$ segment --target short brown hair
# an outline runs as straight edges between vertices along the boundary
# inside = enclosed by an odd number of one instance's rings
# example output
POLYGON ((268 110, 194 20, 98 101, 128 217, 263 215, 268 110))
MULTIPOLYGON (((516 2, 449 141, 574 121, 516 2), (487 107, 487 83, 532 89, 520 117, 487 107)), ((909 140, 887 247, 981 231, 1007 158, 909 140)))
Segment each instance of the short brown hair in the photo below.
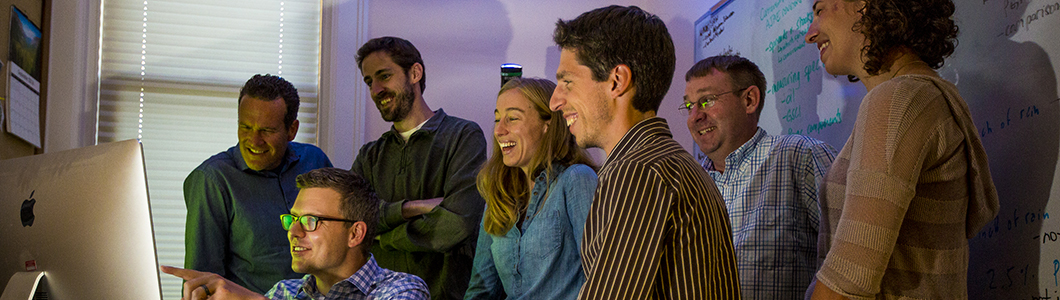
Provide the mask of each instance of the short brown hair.
POLYGON ((704 77, 714 71, 719 71, 730 76, 733 85, 731 89, 745 89, 751 86, 757 86, 759 90, 760 101, 755 113, 760 116, 765 98, 766 84, 766 80, 764 75, 756 64, 745 58, 734 54, 724 54, 706 58, 693 65, 687 72, 685 78, 687 82, 694 78, 704 77))
POLYGON ((372 53, 382 51, 388 55, 393 62, 402 68, 403 72, 407 75, 411 67, 417 63, 424 67, 419 83, 421 94, 425 89, 425 85, 426 69, 419 51, 412 43, 407 40, 397 37, 388 36, 371 39, 359 48, 355 58, 359 68, 361 70, 363 60, 372 53))
MULTIPOLYGON (((309 171, 296 177, 296 185, 298 189, 315 188, 326 188, 334 190, 341 195, 340 208, 342 217, 351 220, 364 222, 367 226, 362 249, 366 253, 371 249, 374 239, 379 216, 379 200, 367 180, 353 172, 337 168, 327 167, 309 171)), ((353 224, 346 223, 348 227, 353 224)))
POLYGON ((619 65, 625 65, 630 68, 633 85, 636 91, 631 102, 635 109, 642 112, 657 111, 670 87, 675 68, 676 58, 673 42, 665 24, 659 17, 635 6, 626 7, 613 5, 586 12, 571 21, 558 20, 553 39, 560 48, 573 51, 576 55, 579 64, 586 66, 591 70, 593 80, 599 82, 605 80, 611 69, 619 65))

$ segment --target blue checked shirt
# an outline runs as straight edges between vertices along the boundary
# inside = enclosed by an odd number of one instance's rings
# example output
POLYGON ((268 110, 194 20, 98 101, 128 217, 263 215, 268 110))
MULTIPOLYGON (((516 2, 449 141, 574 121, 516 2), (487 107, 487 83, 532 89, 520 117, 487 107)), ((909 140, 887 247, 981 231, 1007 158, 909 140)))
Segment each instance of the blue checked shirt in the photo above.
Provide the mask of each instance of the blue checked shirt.
POLYGON ((760 127, 754 137, 726 157, 724 173, 714 170, 713 163, 698 150, 695 156, 714 180, 725 201, 731 223, 743 299, 802 299, 818 267, 816 258, 819 218, 818 189, 836 154, 835 149, 824 142, 808 137, 796 135, 769 136, 760 127))
POLYGON ((321 294, 317 288, 315 278, 311 275, 307 275, 300 279, 290 279, 279 281, 265 296, 270 299, 277 300, 320 300, 324 299, 331 300, 391 299, 398 300, 426 300, 430 298, 428 288, 422 279, 414 275, 389 270, 378 266, 373 256, 369 256, 367 263, 350 277, 333 285, 327 295, 321 294))

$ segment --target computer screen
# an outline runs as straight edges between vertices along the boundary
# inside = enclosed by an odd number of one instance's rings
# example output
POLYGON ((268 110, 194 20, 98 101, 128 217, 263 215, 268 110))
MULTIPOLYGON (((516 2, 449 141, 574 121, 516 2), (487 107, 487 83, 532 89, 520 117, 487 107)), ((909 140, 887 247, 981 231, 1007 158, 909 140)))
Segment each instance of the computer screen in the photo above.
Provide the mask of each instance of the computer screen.
POLYGON ((0 288, 4 288, 14 273, 34 270, 44 272, 43 287, 51 300, 88 299, 161 299, 160 277, 154 240, 142 149, 138 141, 128 140, 64 151, 0 161, 0 271, 0 288))

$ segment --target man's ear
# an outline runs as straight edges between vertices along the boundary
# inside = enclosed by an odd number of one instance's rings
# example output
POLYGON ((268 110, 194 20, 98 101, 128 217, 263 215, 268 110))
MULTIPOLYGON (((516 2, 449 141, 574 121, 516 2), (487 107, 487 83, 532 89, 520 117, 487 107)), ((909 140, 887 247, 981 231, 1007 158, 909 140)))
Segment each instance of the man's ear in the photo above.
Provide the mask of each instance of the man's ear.
POLYGON ((627 65, 619 64, 612 69, 608 78, 612 86, 610 92, 611 98, 617 98, 625 94, 631 90, 633 86, 631 69, 627 65))
POLYGON ((296 118, 289 127, 287 127, 288 138, 288 142, 293 141, 297 133, 299 126, 299 122, 296 118))
POLYGON ((745 107, 745 113, 750 114, 754 114, 762 104, 762 100, 760 94, 758 86, 753 85, 745 90, 746 95, 743 96, 745 107))
POLYGON ((362 244, 365 238, 367 228, 366 223, 362 221, 359 221, 352 224, 348 230, 348 247, 354 248, 362 244))
POLYGON ((419 85, 419 83, 422 79, 424 70, 422 64, 418 63, 414 63, 409 69, 407 73, 408 81, 409 84, 419 85))

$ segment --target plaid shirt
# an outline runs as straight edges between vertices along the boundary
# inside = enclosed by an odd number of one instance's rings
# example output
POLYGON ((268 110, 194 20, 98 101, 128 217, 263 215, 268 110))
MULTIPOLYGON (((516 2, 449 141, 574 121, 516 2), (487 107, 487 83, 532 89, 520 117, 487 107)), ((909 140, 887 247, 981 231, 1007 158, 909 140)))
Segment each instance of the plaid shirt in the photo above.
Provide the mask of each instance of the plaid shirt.
POLYGON ((726 157, 724 173, 714 170, 712 162, 698 150, 696 157, 714 180, 725 201, 732 227, 743 299, 802 299, 817 269, 817 242, 820 213, 818 202, 818 188, 836 155, 835 149, 824 142, 809 137, 794 135, 769 136, 760 127, 754 137, 726 157))
POLYGON ((370 256, 368 261, 360 269, 347 279, 333 285, 327 295, 322 295, 317 288, 315 278, 311 275, 307 275, 301 279, 290 279, 279 281, 265 296, 270 299, 277 300, 319 300, 323 299, 334 300, 387 299, 402 300, 429 300, 428 288, 422 279, 414 275, 389 270, 378 266, 373 256, 370 256))

